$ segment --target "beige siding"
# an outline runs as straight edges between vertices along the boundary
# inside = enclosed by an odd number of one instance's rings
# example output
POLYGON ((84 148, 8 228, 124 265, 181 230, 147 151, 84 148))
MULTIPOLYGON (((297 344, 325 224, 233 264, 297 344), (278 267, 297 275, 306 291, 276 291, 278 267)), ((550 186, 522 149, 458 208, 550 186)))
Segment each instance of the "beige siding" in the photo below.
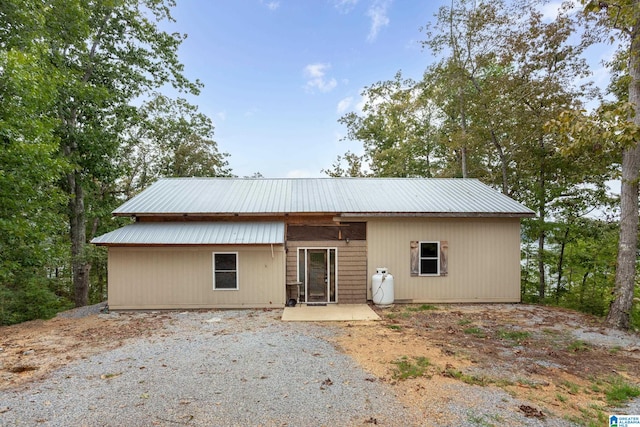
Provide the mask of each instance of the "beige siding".
POLYGON ((394 278, 394 295, 396 301, 425 302, 520 302, 520 223, 518 219, 505 218, 487 219, 435 219, 376 219, 368 221, 368 291, 371 298, 371 277, 375 272, 376 267, 387 267, 394 278), (448 241, 448 275, 441 277, 410 277, 410 241, 448 241))
POLYGON ((206 308, 275 307, 283 307, 285 298, 284 251, 282 246, 260 246, 217 246, 215 247, 139 247, 135 248, 109 247, 109 286, 108 301, 111 309, 206 308), (238 290, 213 290, 213 252, 238 252, 238 290))
POLYGON ((297 282, 297 252, 299 247, 314 248, 337 248, 338 258, 338 265, 337 302, 346 304, 355 303, 365 303, 367 299, 367 250, 365 241, 351 241, 347 243, 343 241, 290 241, 286 243, 288 248, 287 259, 287 283, 297 282))

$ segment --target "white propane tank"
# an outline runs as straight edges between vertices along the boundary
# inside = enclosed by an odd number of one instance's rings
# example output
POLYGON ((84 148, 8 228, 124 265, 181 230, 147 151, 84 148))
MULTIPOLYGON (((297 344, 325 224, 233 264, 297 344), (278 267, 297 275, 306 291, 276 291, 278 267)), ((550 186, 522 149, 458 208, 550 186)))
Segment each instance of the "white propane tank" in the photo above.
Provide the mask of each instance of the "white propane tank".
POLYGON ((394 300, 394 280, 392 275, 387 272, 388 268, 376 268, 376 273, 372 277, 372 296, 374 304, 382 306, 387 306, 393 304, 394 300))

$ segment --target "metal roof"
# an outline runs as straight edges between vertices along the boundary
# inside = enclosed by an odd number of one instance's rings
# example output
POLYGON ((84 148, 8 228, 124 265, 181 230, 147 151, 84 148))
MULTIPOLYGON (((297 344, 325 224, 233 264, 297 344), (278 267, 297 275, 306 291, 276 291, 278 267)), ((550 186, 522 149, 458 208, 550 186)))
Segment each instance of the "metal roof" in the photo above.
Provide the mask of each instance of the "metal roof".
POLYGON ((375 215, 492 216, 533 216, 534 212, 519 203, 475 179, 370 178, 239 179, 235 178, 166 178, 158 181, 141 193, 128 201, 114 211, 114 215, 159 215, 194 214, 239 215, 317 213, 339 214, 344 216, 375 215))
POLYGON ((91 243, 99 245, 193 245, 256 244, 284 244, 284 222, 138 222, 118 229, 93 239, 91 243))

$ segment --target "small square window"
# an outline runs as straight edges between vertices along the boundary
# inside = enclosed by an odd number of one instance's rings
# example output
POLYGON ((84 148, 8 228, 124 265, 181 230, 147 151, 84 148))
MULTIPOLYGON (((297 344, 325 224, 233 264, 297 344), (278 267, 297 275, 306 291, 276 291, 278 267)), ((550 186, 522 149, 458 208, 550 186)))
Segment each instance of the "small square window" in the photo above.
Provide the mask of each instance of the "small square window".
POLYGON ((213 256, 213 286, 214 290, 238 290, 238 280, 237 263, 238 253, 214 253, 213 256))
POLYGON ((420 242, 419 246, 420 250, 419 256, 420 258, 420 275, 440 275, 440 242, 420 242))

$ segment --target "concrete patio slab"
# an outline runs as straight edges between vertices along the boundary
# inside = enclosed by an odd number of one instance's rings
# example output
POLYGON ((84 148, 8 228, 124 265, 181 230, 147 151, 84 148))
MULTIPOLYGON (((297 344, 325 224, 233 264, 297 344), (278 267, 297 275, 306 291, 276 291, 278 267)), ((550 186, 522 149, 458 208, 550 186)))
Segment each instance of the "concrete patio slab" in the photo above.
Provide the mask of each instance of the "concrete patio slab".
POLYGON ((285 307, 282 316, 282 321, 371 321, 380 320, 380 318, 367 304, 329 304, 325 306, 315 306, 299 305, 295 307, 285 307))

